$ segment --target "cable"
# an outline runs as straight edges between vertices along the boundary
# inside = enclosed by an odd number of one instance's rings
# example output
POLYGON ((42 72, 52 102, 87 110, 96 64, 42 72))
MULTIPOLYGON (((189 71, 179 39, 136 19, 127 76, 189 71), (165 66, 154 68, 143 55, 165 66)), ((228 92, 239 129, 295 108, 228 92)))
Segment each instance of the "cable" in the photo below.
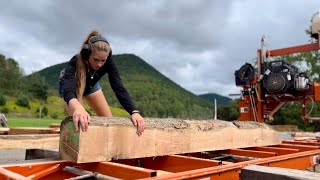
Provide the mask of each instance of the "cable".
POLYGON ((309 116, 312 112, 314 107, 314 101, 312 97, 310 96, 308 96, 306 97, 311 99, 311 108, 309 112, 306 116, 309 117, 309 116))

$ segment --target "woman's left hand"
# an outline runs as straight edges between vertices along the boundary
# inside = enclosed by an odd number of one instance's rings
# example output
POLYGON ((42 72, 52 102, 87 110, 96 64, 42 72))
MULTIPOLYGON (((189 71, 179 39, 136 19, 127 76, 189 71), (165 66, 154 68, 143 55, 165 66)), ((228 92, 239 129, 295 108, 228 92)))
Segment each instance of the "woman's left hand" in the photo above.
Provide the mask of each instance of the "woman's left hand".
POLYGON ((134 125, 137 126, 137 132, 135 132, 139 135, 137 136, 141 136, 144 130, 145 126, 144 118, 138 113, 133 113, 135 114, 132 114, 131 118, 134 125))

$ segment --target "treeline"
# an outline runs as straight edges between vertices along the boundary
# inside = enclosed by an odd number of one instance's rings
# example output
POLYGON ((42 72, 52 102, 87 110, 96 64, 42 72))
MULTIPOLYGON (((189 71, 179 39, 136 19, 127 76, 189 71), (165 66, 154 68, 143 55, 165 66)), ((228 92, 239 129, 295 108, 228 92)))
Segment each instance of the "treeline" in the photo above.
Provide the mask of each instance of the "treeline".
MULTIPOLYGON (((275 114, 274 118, 275 120, 270 124, 279 125, 297 125, 301 130, 310 131, 314 131, 318 123, 317 122, 313 123, 306 122, 303 120, 302 113, 302 107, 301 103, 286 103, 283 108, 282 108, 275 114)), ((307 109, 307 113, 311 112, 310 113, 309 117, 320 117, 320 103, 318 102, 308 102, 306 107, 307 109)), ((320 132, 320 129, 316 130, 320 132)))
MULTIPOLYGON (((15 101, 15 105, 22 107, 29 108, 30 110, 30 99, 37 99, 44 102, 46 101, 49 95, 49 91, 47 82, 46 82, 44 77, 37 75, 26 77, 23 70, 19 65, 19 64, 15 59, 11 58, 7 58, 2 54, 0 54, 0 88, 0 112, 5 113, 9 113, 9 109, 6 105, 7 103, 8 97, 14 97, 15 101)), ((45 111, 47 110, 45 107, 45 111)))
POLYGON ((26 77, 23 70, 19 65, 17 61, 11 58, 7 58, 2 54, 0 54, 0 87, 1 85, 0 91, 0 95, 4 96, 5 95, 7 96, 20 97, 25 99, 30 98, 35 98, 41 100, 46 101, 49 95, 48 85, 44 77, 37 75, 26 77))

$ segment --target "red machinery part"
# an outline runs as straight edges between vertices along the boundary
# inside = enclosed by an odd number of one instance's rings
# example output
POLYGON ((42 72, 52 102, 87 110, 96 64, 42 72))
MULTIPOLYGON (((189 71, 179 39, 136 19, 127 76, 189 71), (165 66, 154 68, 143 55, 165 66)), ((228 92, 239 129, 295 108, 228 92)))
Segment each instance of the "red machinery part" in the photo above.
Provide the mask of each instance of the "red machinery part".
POLYGON ((314 166, 319 163, 320 147, 320 138, 312 141, 296 141, 290 140, 284 141, 279 145, 263 147, 255 147, 239 149, 233 149, 200 153, 191 153, 180 155, 174 155, 126 160, 119 160, 111 162, 104 162, 77 164, 65 161, 44 161, 29 163, 25 163, 10 165, 0 165, 0 179, 56 179, 62 179, 80 177, 80 176, 64 170, 67 167, 72 167, 86 172, 90 172, 115 178, 126 179, 194 179, 203 178, 226 179, 239 179, 239 174, 242 168, 251 165, 259 165, 273 167, 281 167, 302 170, 314 166), (219 159, 215 156, 223 154, 227 157, 233 157, 236 159, 219 159))

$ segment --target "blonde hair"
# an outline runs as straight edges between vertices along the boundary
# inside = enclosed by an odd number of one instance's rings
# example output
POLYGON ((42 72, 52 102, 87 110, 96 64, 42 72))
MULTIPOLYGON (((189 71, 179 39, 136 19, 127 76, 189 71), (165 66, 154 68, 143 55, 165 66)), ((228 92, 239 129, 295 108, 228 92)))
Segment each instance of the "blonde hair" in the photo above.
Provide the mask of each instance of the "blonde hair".
MULTIPOLYGON (((84 59, 83 58, 80 53, 78 55, 76 67, 76 80, 77 86, 76 90, 77 98, 82 104, 83 100, 83 96, 86 85, 86 75, 88 71, 89 67, 89 66, 88 62, 84 59)), ((91 38, 96 36, 100 36, 102 35, 98 32, 94 30, 89 34, 83 43, 82 48, 84 44, 88 44, 92 52, 93 53, 97 51, 104 51, 110 53, 111 51, 110 45, 107 43, 103 41, 98 41, 91 44, 89 44, 91 38)))

